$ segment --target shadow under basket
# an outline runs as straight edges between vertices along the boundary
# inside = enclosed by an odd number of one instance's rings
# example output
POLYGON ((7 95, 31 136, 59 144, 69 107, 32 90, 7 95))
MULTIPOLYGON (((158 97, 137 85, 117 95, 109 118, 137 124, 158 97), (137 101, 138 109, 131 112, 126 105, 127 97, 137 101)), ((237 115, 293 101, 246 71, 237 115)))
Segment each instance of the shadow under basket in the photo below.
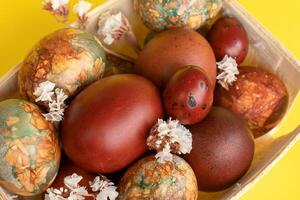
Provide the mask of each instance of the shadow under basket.
MULTIPOLYGON (((288 106, 285 117, 292 108, 298 93, 300 86, 300 65, 298 61, 253 17, 235 0, 225 0, 222 10, 220 15, 227 14, 238 18, 247 30, 250 42, 250 48, 246 59, 242 65, 257 66, 275 74, 284 82, 288 90, 289 96, 288 106)), ((236 184, 225 190, 213 193, 199 192, 199 199, 204 200, 213 199, 215 200, 220 199, 224 200, 233 199, 237 199, 242 195, 271 169, 300 138, 300 127, 287 134, 279 136, 275 134, 281 124, 285 120, 283 119, 276 127, 263 136, 256 139, 255 142, 256 147, 255 152, 254 159, 251 166, 246 175, 241 178, 236 184)), ((111 0, 106 3, 96 8, 88 14, 89 19, 87 27, 88 31, 95 33, 97 32, 97 22, 100 14, 109 10, 120 10, 127 16, 140 43, 142 44, 149 30, 143 24, 133 10, 132 0, 111 0)), ((15 67, 0 79, 0 100, 18 96, 17 89, 17 79, 18 67, 15 67)), ((116 51, 132 57, 136 57, 134 51, 129 48, 125 42, 121 42, 116 46, 111 47, 116 51)), ((0 199, 8 200, 7 192, 0 188, 0 199)), ((43 199, 42 194, 38 197, 19 197, 19 199, 43 199)))

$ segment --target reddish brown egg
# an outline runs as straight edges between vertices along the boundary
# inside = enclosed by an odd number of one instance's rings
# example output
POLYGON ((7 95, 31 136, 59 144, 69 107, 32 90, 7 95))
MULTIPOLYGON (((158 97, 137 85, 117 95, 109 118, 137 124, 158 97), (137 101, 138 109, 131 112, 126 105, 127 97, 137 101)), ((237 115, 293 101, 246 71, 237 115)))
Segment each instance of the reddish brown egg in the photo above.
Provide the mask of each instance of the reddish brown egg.
POLYGON ((164 103, 167 113, 172 117, 178 120, 183 124, 188 125, 194 124, 201 121, 208 113, 210 111, 213 101, 213 89, 208 78, 205 73, 201 68, 193 66, 188 66, 177 71, 168 82, 164 91, 164 103))
POLYGON ((140 54, 136 62, 137 70, 143 75, 150 79, 161 88, 163 88, 167 82, 178 69, 188 65, 200 66, 207 74, 212 86, 215 87, 216 75, 216 63, 214 54, 209 44, 204 37, 191 29, 185 28, 174 28, 158 34, 148 42, 140 54))
POLYGON ((255 137, 261 136, 277 125, 285 113, 288 102, 288 93, 284 83, 273 74, 270 73, 256 67, 239 67, 239 74, 236 81, 229 88, 229 90, 221 89, 216 92, 216 103, 221 106, 229 109, 243 116, 246 120, 255 137))
POLYGON ((145 152, 147 148, 146 141, 149 131, 159 118, 163 116, 163 112, 160 95, 156 87, 148 80, 140 76, 136 75, 123 74, 107 77, 96 82, 83 91, 75 98, 66 112, 62 127, 62 137, 63 147, 67 155, 74 163, 88 171, 102 173, 108 173, 117 171, 123 169, 145 152))
POLYGON ((247 33, 242 24, 236 19, 231 17, 226 16, 219 19, 213 26, 209 32, 207 36, 209 42, 212 47, 216 57, 217 61, 219 61, 223 59, 226 54, 232 57, 235 57, 238 64, 242 63, 246 56, 247 56, 249 44, 247 33))
POLYGON ((193 135, 193 148, 190 154, 188 154, 185 158, 195 172, 198 182, 199 189, 205 191, 216 191, 224 189, 230 186, 240 179, 248 170, 252 161, 254 153, 254 142, 252 134, 244 121, 239 116, 228 110, 223 108, 213 107, 211 111, 203 121, 189 128, 193 135))

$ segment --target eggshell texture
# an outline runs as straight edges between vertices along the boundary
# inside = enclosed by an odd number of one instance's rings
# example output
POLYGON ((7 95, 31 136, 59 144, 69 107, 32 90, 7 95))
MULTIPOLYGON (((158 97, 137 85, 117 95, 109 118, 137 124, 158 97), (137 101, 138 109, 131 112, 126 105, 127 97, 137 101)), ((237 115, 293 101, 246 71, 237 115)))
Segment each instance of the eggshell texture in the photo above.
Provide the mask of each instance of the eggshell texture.
POLYGON ((80 93, 72 102, 66 112, 62 128, 62 138, 64 150, 69 158, 76 164, 84 169, 92 172, 105 173, 115 172, 127 166, 145 152, 147 148, 146 141, 149 131, 159 118, 163 116, 163 112, 160 95, 156 87, 149 81, 142 77, 137 75, 121 74, 107 77, 96 82, 80 93))
POLYGON ((169 161, 163 164, 159 163, 154 156, 148 156, 142 159, 133 165, 125 174, 122 178, 120 182, 118 187, 119 195, 118 200, 137 200, 144 199, 167 200, 178 200, 182 199, 191 200, 197 200, 198 193, 197 182, 195 175, 188 163, 178 156, 174 155, 172 163, 169 161))
POLYGON ((242 24, 236 19, 231 17, 225 16, 216 21, 216 22, 213 26, 209 32, 207 36, 208 40, 212 47, 216 57, 217 61, 219 61, 223 59, 226 54, 232 57, 236 58, 237 64, 239 64, 243 62, 247 55, 249 46, 249 42, 247 33, 242 24))
POLYGON ((169 81, 164 91, 164 104, 166 108, 168 114, 172 117, 178 120, 183 124, 188 125, 194 124, 201 121, 209 112, 213 103, 213 89, 204 71, 203 71, 198 67, 190 66, 181 69, 176 72, 169 81))
POLYGON ((103 75, 105 67, 106 59, 105 53, 97 39, 90 33, 77 29, 70 28, 68 29, 61 29, 52 33, 41 40, 26 57, 21 65, 18 77, 19 92, 22 98, 27 99, 33 103, 37 97, 33 94, 35 90, 41 82, 50 81, 56 84, 56 86, 64 90, 65 93, 69 96, 75 95, 85 86, 99 79, 103 75))
POLYGON ((53 125, 44 118, 40 109, 35 105, 26 101, 17 99, 11 99, 0 102, 0 185, 4 187, 8 190, 19 195, 26 196, 33 196, 44 192, 54 179, 58 171, 60 159, 60 149, 56 132, 53 125))
POLYGON ((193 148, 190 154, 186 155, 185 158, 195 172, 198 182, 199 189, 205 191, 216 191, 224 189, 230 186, 240 179, 248 170, 252 161, 254 153, 254 142, 252 134, 244 121, 237 115, 226 109, 217 107, 213 107, 211 111, 203 121, 190 127, 193 137, 193 148))
POLYGON ((156 35, 154 38, 149 41, 140 54, 136 62, 136 65, 138 72, 150 79, 161 88, 163 88, 167 82, 176 71, 181 68, 188 65, 200 66, 206 73, 214 89, 216 78, 216 62, 214 54, 208 42, 199 34, 191 29, 185 28, 174 28, 156 35))
POLYGON ((223 0, 167 0, 133 0, 134 8, 137 13, 148 28, 155 31, 162 31, 169 28, 176 27, 181 27, 186 26, 193 29, 197 29, 202 25, 209 19, 217 15, 222 6, 223 0))
POLYGON ((270 73, 256 67, 239 67, 239 74, 236 81, 229 88, 229 90, 222 89, 218 90, 216 101, 218 105, 225 107, 243 116, 246 120, 255 137, 261 136, 277 125, 282 118, 286 110, 288 102, 288 93, 284 83, 273 74, 270 73))

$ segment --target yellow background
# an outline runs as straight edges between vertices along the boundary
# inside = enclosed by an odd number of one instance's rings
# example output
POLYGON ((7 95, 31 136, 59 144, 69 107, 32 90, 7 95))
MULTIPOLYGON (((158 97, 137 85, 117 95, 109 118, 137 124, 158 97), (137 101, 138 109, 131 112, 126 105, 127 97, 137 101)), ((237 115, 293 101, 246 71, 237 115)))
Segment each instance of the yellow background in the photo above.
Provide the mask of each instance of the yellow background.
MULTIPOLYGON (((41 10, 41 0, 0 0, 0 77, 11 68, 21 61, 25 55, 38 40, 46 34, 62 26, 57 23, 51 15, 41 10)), ((286 0, 282 1, 266 0, 240 0, 240 2, 288 48, 299 60, 300 58, 300 0, 286 0)), ((300 141, 268 174, 242 197, 243 200, 300 200, 300 141)), ((300 122, 300 98, 298 98, 296 105, 284 124, 280 129, 280 132, 285 133, 293 130, 300 122)), ((97 5, 106 0, 89 0, 97 5)))

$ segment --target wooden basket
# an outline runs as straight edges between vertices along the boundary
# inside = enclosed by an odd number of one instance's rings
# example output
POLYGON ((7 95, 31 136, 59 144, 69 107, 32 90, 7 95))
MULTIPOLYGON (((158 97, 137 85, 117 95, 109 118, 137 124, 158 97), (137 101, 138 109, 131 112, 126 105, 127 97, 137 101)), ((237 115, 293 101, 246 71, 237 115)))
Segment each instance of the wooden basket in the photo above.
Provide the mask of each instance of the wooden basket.
MULTIPOLYGON (((222 12, 237 17, 245 27, 248 33, 250 41, 250 49, 246 61, 241 65, 247 65, 258 66, 276 74, 285 84, 287 87, 289 95, 288 112, 290 111, 294 103, 300 87, 300 65, 298 61, 253 17, 235 0, 227 0, 224 4, 222 12)), ((214 193, 199 192, 199 199, 203 200, 210 199, 237 199, 243 194, 272 168, 275 164, 300 138, 300 127, 288 134, 281 136, 274 134, 278 129, 281 124, 279 124, 265 135, 255 140, 256 147, 254 160, 248 172, 238 183, 223 191, 214 193)), ((89 13, 89 19, 87 28, 91 33, 96 33, 97 29, 97 21, 101 13, 110 10, 121 10, 128 18, 133 27, 133 30, 136 34, 141 44, 149 31, 134 13, 132 5, 132 0, 111 0, 95 9, 89 13)), ((3 77, 0 80, 0 101, 8 98, 17 96, 17 77, 18 67, 15 67, 3 77)), ((132 56, 136 56, 134 52, 126 46, 125 42, 112 47, 116 51, 132 56)), ((5 192, 0 189, 0 199, 7 200, 5 192)), ((31 198, 21 198, 24 199, 41 199, 42 197, 31 198)))

